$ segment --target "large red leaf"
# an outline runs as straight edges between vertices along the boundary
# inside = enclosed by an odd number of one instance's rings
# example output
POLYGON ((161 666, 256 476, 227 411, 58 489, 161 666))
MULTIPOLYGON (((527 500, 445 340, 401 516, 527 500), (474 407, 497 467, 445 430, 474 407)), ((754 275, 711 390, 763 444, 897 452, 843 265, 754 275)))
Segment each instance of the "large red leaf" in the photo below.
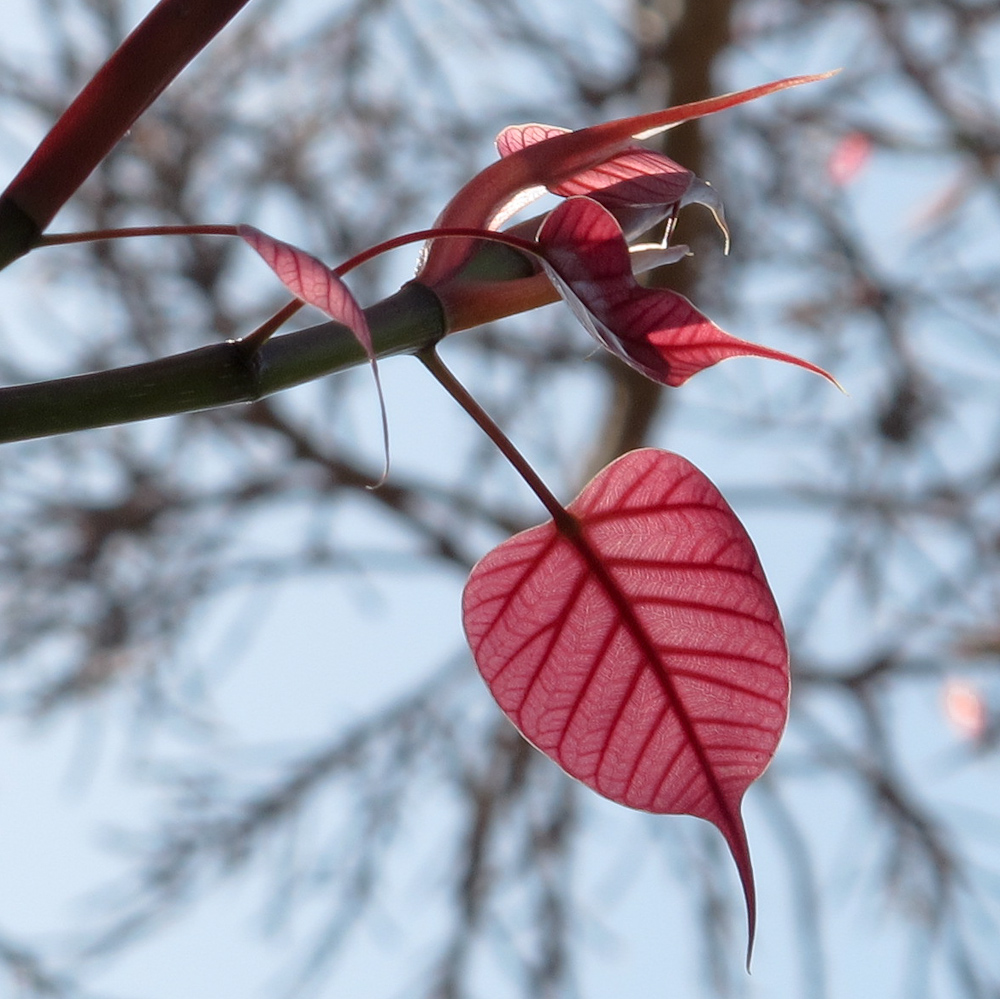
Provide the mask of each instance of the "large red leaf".
POLYGON ((527 739, 574 777, 615 802, 651 812, 691 814, 718 826, 731 849, 745 891, 751 945, 755 922, 755 895, 751 862, 740 807, 746 788, 768 767, 786 722, 789 681, 787 649, 779 614, 750 538, 719 492, 699 470, 677 454, 647 448, 626 454, 599 473, 572 504, 561 528, 552 521, 509 539, 476 564, 466 587, 463 604, 465 628, 477 665, 501 708, 527 739))
MULTIPOLYGON (((561 183, 548 185, 551 192, 562 197, 590 195, 609 208, 621 206, 659 206, 679 202, 691 185, 694 174, 662 154, 637 145, 630 145, 621 152, 561 183)), ((569 129, 535 123, 508 126, 497 136, 496 144, 500 157, 505 157, 537 143, 569 133, 569 129)))

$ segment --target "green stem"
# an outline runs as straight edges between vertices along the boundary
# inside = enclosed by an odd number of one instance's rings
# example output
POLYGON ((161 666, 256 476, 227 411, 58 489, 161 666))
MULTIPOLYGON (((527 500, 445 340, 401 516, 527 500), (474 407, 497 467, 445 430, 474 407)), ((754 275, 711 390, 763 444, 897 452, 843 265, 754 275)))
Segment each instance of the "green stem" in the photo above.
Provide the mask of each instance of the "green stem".
POLYGON ((499 426, 457 379, 440 358, 433 344, 420 350, 415 354, 431 374, 487 435, 547 509, 563 535, 573 539, 579 532, 577 521, 563 506, 499 426))
MULTIPOLYGON (((0 443, 23 440, 254 401, 279 391, 367 361, 364 350, 346 327, 330 322, 271 338, 261 345, 245 340, 215 344, 151 362, 116 369, 0 389, 0 443)), ((414 282, 366 311, 377 356, 417 352, 440 339, 447 332, 440 304, 432 290, 414 282)))
MULTIPOLYGON (((138 365, 0 389, 0 443, 37 438, 251 401, 369 360, 353 333, 339 324, 330 322, 281 336, 271 336, 275 329, 303 304, 293 301, 247 337, 138 365)), ((417 352, 437 342, 449 332, 440 299, 430 288, 416 281, 366 311, 376 357, 417 352)), ((494 282, 524 277, 525 253, 536 253, 530 242, 508 234, 464 230, 428 230, 399 236, 352 258, 334 271, 339 275, 376 254, 424 238, 462 237, 483 240, 485 271, 494 282)), ((176 234, 179 228, 170 226, 60 234, 43 238, 49 244, 86 240, 176 234)), ((205 235, 232 235, 234 226, 181 227, 205 235)))

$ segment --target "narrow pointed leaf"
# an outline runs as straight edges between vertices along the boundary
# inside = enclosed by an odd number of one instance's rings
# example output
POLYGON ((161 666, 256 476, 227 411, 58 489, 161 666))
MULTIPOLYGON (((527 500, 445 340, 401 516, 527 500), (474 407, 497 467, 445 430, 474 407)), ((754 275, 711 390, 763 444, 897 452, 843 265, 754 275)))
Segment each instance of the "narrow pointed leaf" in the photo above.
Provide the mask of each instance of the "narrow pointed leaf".
MULTIPOLYGON (((635 138, 645 138, 683 122, 721 111, 780 90, 827 78, 831 73, 784 79, 742 91, 547 137, 542 140, 527 144, 487 167, 468 182, 451 200, 437 220, 437 228, 496 228, 499 219, 509 217, 505 206, 523 191, 533 187, 555 187, 599 165, 629 147, 635 138)), ((474 244, 459 240, 433 242, 422 264, 419 278, 424 284, 435 285, 447 280, 466 263, 474 244)))
POLYGON ((463 597, 464 627, 478 667, 502 710, 528 739, 573 776, 617 803, 652 812, 695 815, 715 824, 725 837, 737 865, 746 898, 751 945, 756 918, 753 873, 740 807, 747 786, 765 770, 775 751, 786 721, 789 679, 787 649, 778 611, 749 536, 717 490, 701 472, 675 453, 647 449, 628 453, 599 473, 568 508, 569 528, 550 522, 515 536, 492 551, 473 569, 463 597))
POLYGON ((302 301, 319 309, 336 321, 349 328, 363 348, 370 362, 378 396, 382 423, 385 454, 385 466, 379 484, 387 478, 389 462, 388 421, 371 333, 363 310, 343 280, 321 260, 299 248, 270 236, 253 226, 239 225, 238 230, 240 237, 256 251, 291 293, 302 301))
POLYGON ((628 246, 616 219, 606 210, 588 197, 567 199, 550 214, 539 231, 538 242, 550 277, 588 332, 611 351, 651 379, 670 386, 678 386, 700 370, 733 356, 756 356, 794 364, 837 382, 819 367, 788 354, 739 339, 724 332, 682 296, 670 290, 644 288, 634 279, 628 246))

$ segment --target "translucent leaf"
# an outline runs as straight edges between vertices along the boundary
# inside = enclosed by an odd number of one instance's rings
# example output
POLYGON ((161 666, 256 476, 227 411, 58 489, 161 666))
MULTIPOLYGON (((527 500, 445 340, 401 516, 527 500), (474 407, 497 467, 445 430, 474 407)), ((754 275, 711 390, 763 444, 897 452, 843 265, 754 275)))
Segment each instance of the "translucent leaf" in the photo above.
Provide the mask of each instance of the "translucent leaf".
POLYGON ((786 722, 789 680, 787 648, 778 611, 749 536, 717 490, 701 472, 677 454, 649 449, 628 453, 598 474, 569 507, 567 524, 550 522, 510 538, 476 564, 465 590, 463 606, 466 633, 478 667, 502 710, 528 739, 574 777, 617 803, 652 812, 691 814, 716 824, 729 844, 746 896, 751 945, 756 918, 752 867, 740 807, 746 788, 768 767, 786 722))
MULTIPOLYGON (((591 197, 614 214, 627 238, 633 238, 674 213, 679 206, 692 200, 704 200, 703 191, 715 193, 688 170, 662 154, 633 144, 601 163, 549 188, 550 192, 562 197, 583 196, 591 197)), ((507 156, 528 146, 567 132, 554 126, 530 124, 506 127, 495 140, 501 156, 507 156)), ((719 211, 718 197, 713 197, 713 211, 719 211)))
POLYGON ((253 226, 241 225, 238 229, 240 237, 257 252, 290 292, 302 301, 319 309, 336 321, 349 328, 363 348, 370 362, 378 396, 382 423, 385 464, 379 484, 387 478, 389 465, 388 421, 373 342, 365 314, 350 290, 340 277, 321 260, 299 248, 270 236, 253 226))
POLYGON ((812 371, 837 384, 831 376, 817 366, 786 353, 738 339, 720 329, 685 298, 671 290, 642 288, 634 278, 628 247, 618 223, 608 211, 589 198, 572 198, 562 203, 546 219, 539 232, 538 243, 551 279, 586 329, 607 348, 648 377, 666 385, 679 386, 693 374, 724 359, 736 356, 757 356, 794 364, 812 371))
MULTIPOLYGON (((661 153, 638 146, 629 146, 625 150, 561 183, 553 184, 548 188, 552 193, 565 197, 581 195, 591 196, 610 209, 618 206, 639 207, 661 206, 678 202, 691 185, 693 173, 661 153)), ((497 138, 497 148, 504 157, 537 142, 569 132, 554 126, 530 124, 506 127, 497 138)))
MULTIPOLYGON (((605 162, 633 146, 633 140, 646 138, 684 122, 721 111, 778 91, 827 78, 833 73, 784 79, 742 91, 637 116, 608 122, 571 132, 554 129, 550 126, 530 126, 549 132, 537 140, 527 135, 509 138, 510 151, 476 175, 450 200, 435 224, 437 228, 497 228, 503 220, 510 217, 509 205, 531 188, 544 187, 551 189, 605 162)), ((474 244, 469 241, 439 240, 431 243, 422 263, 417 279, 430 286, 441 284, 458 272, 472 253, 474 244)))

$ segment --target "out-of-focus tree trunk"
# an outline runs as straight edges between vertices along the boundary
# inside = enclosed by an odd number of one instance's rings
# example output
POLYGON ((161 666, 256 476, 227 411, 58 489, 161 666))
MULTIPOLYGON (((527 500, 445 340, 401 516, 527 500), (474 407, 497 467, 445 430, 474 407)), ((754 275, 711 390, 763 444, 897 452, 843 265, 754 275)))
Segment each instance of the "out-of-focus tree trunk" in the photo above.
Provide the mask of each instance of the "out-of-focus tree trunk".
MULTIPOLYGON (((638 40, 636 70, 631 84, 645 110, 702 99, 714 93, 712 70, 716 57, 729 42, 732 0, 693 0, 681 4, 672 0, 637 0, 634 13, 635 34, 638 40)), ((662 388, 629 367, 613 364, 613 388, 588 471, 592 474, 619 455, 646 443, 651 427, 666 398, 662 388)), ((708 157, 704 132, 699 121, 665 132, 663 152, 698 175, 703 177, 708 157)), ((670 288, 693 299, 700 272, 697 254, 669 267, 652 272, 646 279, 648 284, 670 288)), ((681 214, 673 242, 689 244, 695 250, 705 241, 713 224, 706 212, 690 211, 681 214)))

